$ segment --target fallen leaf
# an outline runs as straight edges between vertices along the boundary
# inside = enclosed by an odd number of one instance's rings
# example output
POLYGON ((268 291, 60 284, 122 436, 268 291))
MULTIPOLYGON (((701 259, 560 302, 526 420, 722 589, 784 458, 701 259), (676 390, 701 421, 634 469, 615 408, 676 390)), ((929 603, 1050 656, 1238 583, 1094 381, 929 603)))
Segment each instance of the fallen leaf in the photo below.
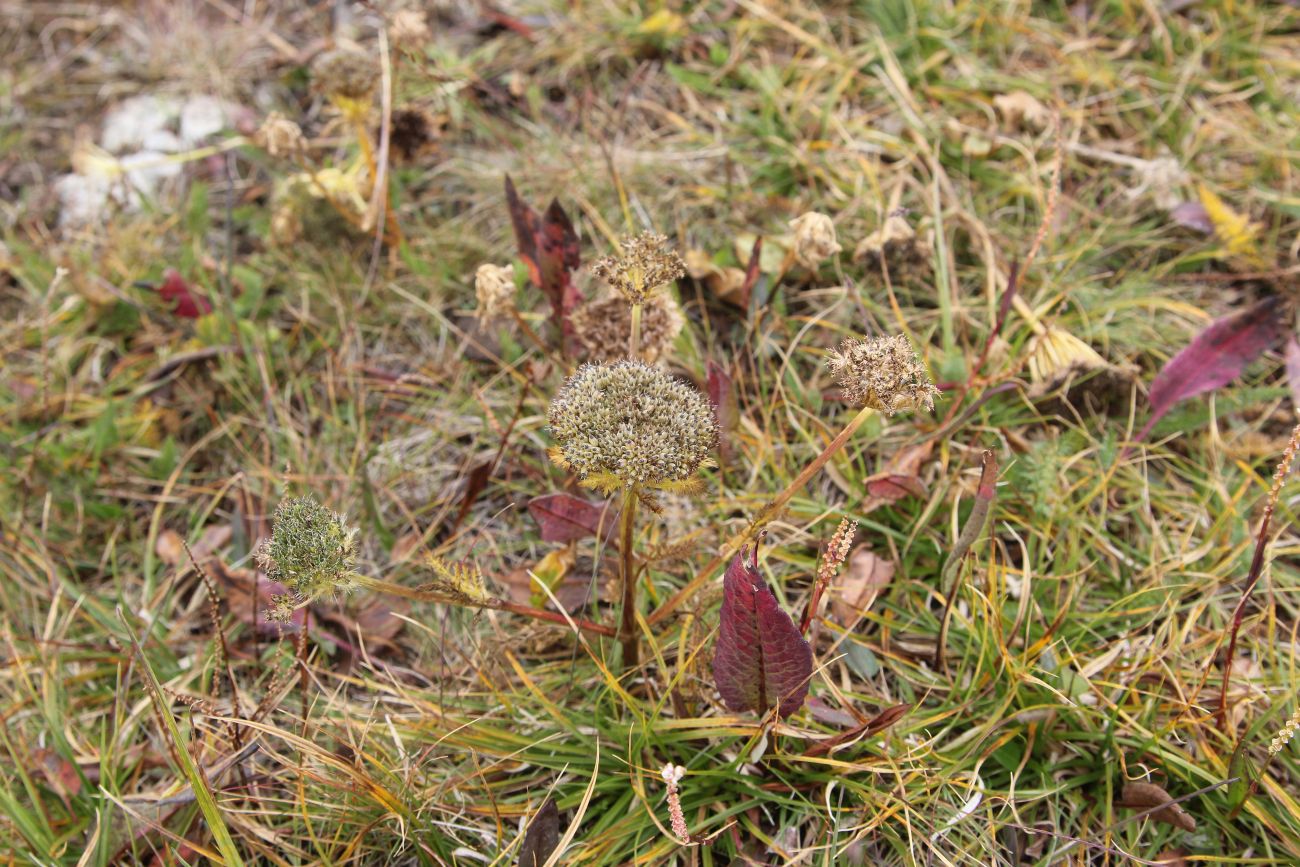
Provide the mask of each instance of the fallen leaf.
POLYGON ((877 597, 891 582, 896 570, 896 564, 873 553, 864 543, 855 547, 851 553, 844 574, 833 587, 832 610, 835 619, 845 627, 857 621, 870 607, 877 597))
POLYGON ((1002 117, 1005 124, 1011 128, 1021 127, 1035 131, 1041 131, 1050 124, 1052 117, 1051 111, 1032 95, 1023 90, 996 96, 993 101, 994 107, 1002 117))
POLYGON ((1283 300, 1278 296, 1270 296, 1244 310, 1215 321, 1172 359, 1153 380, 1149 393, 1151 416, 1136 439, 1143 440, 1153 427, 1174 405, 1183 400, 1218 388, 1240 375, 1247 365, 1275 343, 1280 336, 1281 324, 1279 314, 1283 300))
POLYGON ((816 696, 808 696, 807 704, 810 714, 814 719, 820 722, 844 728, 859 726, 861 722, 859 718, 845 711, 833 708, 816 696))
POLYGON ((49 784, 67 807, 71 801, 82 789, 82 778, 76 766, 51 749, 38 747, 32 754, 32 764, 41 771, 49 784))
MULTIPOLYGON (((201 564, 213 554, 228 543, 233 535, 233 527, 229 524, 214 524, 206 527, 191 548, 195 558, 201 564)), ((161 561, 173 567, 189 560, 185 551, 182 536, 168 527, 160 533, 155 543, 155 552, 161 561)))
POLYGON ((776 704, 780 717, 788 717, 800 708, 808 691, 812 668, 812 652, 788 614, 780 608, 775 596, 757 570, 757 550, 756 546, 748 551, 742 550, 735 555, 724 576, 724 593, 713 670, 717 686, 727 707, 733 711, 754 710, 762 714, 776 704))
POLYGON ((223 592, 226 608, 242 622, 255 628, 259 634, 277 636, 282 632, 291 634, 300 631, 305 621, 305 608, 298 608, 294 610, 288 623, 282 624, 267 621, 266 613, 273 605, 273 597, 289 593, 287 588, 279 582, 267 579, 259 570, 244 568, 233 570, 218 558, 211 558, 205 564, 205 568, 223 592))
POLYGON ((174 530, 168 528, 161 531, 155 542, 155 553, 162 562, 170 566, 176 566, 186 557, 182 537, 174 530))
POLYGON ((165 273, 163 282, 159 286, 157 291, 162 299, 173 303, 172 313, 185 318, 197 318, 212 311, 212 305, 202 294, 198 292, 174 269, 168 269, 165 273))
POLYGON ((854 729, 815 743, 803 754, 807 756, 815 756, 827 754, 836 747, 846 743, 873 736, 891 727, 911 708, 910 704, 903 703, 887 708, 871 719, 854 729))
POLYGON ((603 535, 607 539, 615 534, 617 523, 617 510, 607 501, 587 501, 566 493, 556 493, 537 497, 529 502, 528 509, 539 527, 541 537, 545 542, 565 543, 591 536, 603 535))
POLYGON ((1213 234, 1216 226, 1201 202, 1182 202, 1170 211, 1170 216, 1177 225, 1206 234, 1213 234))
MULTIPOLYGON (((531 570, 534 576, 558 599, 562 584, 575 562, 576 556, 571 546, 566 546, 547 553, 531 570)), ((541 587, 535 587, 530 596, 530 603, 536 607, 546 606, 549 597, 541 587)))
POLYGON ((1179 804, 1174 803, 1168 793, 1161 786, 1144 782, 1128 782, 1124 784, 1118 806, 1139 810, 1144 810, 1166 804, 1164 807, 1150 814, 1149 819, 1165 823, 1189 832, 1194 831, 1197 827, 1195 819, 1179 804))
POLYGON ((548 798, 535 815, 529 825, 520 850, 519 867, 542 867, 559 843, 559 817, 558 810, 553 799, 548 798))

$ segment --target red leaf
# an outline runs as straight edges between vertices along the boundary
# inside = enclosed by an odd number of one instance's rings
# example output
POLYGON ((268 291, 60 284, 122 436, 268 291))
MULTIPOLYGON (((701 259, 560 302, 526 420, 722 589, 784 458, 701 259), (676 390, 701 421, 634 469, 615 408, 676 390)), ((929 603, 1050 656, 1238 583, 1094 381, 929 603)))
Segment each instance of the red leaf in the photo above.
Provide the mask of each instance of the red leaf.
POLYGON ((724 576, 724 593, 713 670, 717 686, 727 707, 733 711, 755 710, 761 713, 777 704, 780 717, 788 717, 800 708, 807 694, 812 670, 812 648, 801 636, 790 616, 780 608, 775 596, 758 571, 756 547, 747 552, 743 550, 734 557, 724 576), (744 560, 748 552, 750 563, 744 560))
POLYGON ((166 301, 174 302, 172 313, 187 318, 197 318, 212 311, 212 305, 202 294, 193 289, 187 281, 174 269, 167 269, 163 282, 158 288, 159 295, 166 301))
POLYGON ((706 390, 714 411, 719 431, 718 444, 720 456, 724 464, 730 459, 733 450, 729 435, 736 429, 738 421, 737 399, 734 391, 732 378, 726 369, 710 359, 707 366, 706 390))
POLYGON ((759 235, 755 240, 746 269, 744 280, 737 294, 739 304, 745 308, 749 308, 753 291, 760 276, 760 265, 763 239, 759 235))
POLYGON ((1213 234, 1215 230, 1215 225, 1202 203, 1189 201, 1180 204, 1170 212, 1170 216, 1176 224, 1199 232, 1208 235, 1213 234))
POLYGON ((1139 441, 1145 438, 1152 428, 1174 405, 1183 400, 1218 388, 1239 376, 1247 365, 1276 342, 1280 334, 1280 321, 1277 314, 1282 302, 1281 296, 1271 296, 1238 313, 1216 320, 1168 363, 1152 382, 1149 394, 1151 417, 1137 437, 1139 441))
POLYGON ((911 704, 898 704, 885 709, 876 716, 854 729, 818 742, 805 751, 804 755, 811 757, 828 754, 834 748, 848 742, 869 737, 887 729, 899 720, 911 708, 911 704))
POLYGON ((529 512, 538 523, 542 539, 547 542, 565 543, 590 536, 603 535, 608 538, 615 533, 617 511, 606 501, 590 502, 565 493, 555 493, 534 498, 528 505, 529 512))
POLYGON ((532 208, 519 197, 511 179, 507 175, 505 183, 507 202, 521 257, 526 264, 531 281, 541 289, 551 305, 553 320, 566 338, 571 334, 568 316, 584 299, 572 280, 572 272, 580 265, 580 254, 576 232, 568 216, 557 200, 552 201, 540 219, 532 208))

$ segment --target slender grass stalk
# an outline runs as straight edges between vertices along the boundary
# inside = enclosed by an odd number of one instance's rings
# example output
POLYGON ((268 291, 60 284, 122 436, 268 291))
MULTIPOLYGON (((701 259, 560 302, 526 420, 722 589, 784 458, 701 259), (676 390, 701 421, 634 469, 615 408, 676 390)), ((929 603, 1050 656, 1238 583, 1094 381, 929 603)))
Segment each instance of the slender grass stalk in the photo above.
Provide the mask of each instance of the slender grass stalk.
POLYGON ((643 304, 639 302, 631 304, 631 323, 629 339, 629 346, 628 355, 632 358, 637 358, 640 344, 641 324, 643 304))
POLYGON ((653 625, 672 614, 684 601, 700 589, 744 545, 751 541, 764 526, 777 516, 789 501, 848 441, 867 420, 878 412, 874 407, 864 406, 820 453, 775 498, 765 505, 756 518, 742 531, 733 536, 716 556, 702 569, 697 572, 694 578, 657 608, 648 618, 648 623, 653 625))

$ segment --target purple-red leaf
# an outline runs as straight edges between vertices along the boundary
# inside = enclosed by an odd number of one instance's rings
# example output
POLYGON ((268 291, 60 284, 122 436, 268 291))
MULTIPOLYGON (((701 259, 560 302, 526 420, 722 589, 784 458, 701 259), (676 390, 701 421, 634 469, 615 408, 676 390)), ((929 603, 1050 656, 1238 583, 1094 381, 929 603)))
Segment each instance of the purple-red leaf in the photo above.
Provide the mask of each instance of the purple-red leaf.
POLYGON ((730 373, 721 365, 710 359, 707 366, 706 390, 714 411, 719 432, 718 441, 719 454, 723 465, 729 461, 733 451, 730 436, 738 424, 737 400, 730 373))
POLYGON ((1293 409, 1300 409, 1300 345, 1293 334, 1288 337, 1285 349, 1285 364, 1289 387, 1293 401, 1293 409))
POLYGON ((184 318, 197 318, 212 311, 212 305, 202 294, 198 292, 174 269, 167 269, 163 281, 158 288, 159 295, 166 301, 174 302, 172 312, 184 318))
POLYGON ((1178 402, 1220 387, 1240 375, 1246 366, 1277 341, 1281 332, 1279 312, 1282 302, 1281 296, 1270 296, 1242 311, 1215 321, 1167 364, 1153 381, 1149 393, 1152 415, 1136 439, 1143 440, 1156 423, 1178 402))
POLYGON ((555 493, 537 497, 529 502, 528 509, 538 524, 543 542, 565 543, 590 536, 601 535, 609 539, 615 531, 617 510, 607 501, 590 502, 566 493, 555 493))
POLYGON ((1170 211, 1170 216, 1176 224, 1199 232, 1208 235, 1215 233, 1215 225, 1202 202, 1188 201, 1180 204, 1170 211))
POLYGON ((526 266, 531 280, 543 292, 551 306, 552 318, 567 341, 571 331, 568 316, 584 299, 570 276, 581 262, 577 235, 571 221, 557 200, 553 200, 541 217, 520 197, 508 175, 505 180, 505 195, 520 255, 526 266))
POLYGON ((813 668, 811 647, 802 637, 789 615, 780 608, 775 596, 757 570, 757 546, 749 551, 741 550, 733 559, 725 573, 719 631, 713 664, 716 684, 726 706, 733 711, 754 710, 762 714, 775 705, 781 717, 788 717, 800 708, 806 696, 813 668))

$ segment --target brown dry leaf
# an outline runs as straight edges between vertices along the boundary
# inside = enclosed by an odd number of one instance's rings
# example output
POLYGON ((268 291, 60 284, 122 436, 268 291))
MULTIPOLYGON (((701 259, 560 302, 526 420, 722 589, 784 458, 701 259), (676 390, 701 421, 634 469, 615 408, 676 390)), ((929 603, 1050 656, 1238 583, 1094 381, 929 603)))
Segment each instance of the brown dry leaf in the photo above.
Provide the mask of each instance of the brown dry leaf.
POLYGON ((1157 855, 1155 860, 1168 867, 1187 867, 1186 852, 1179 848, 1164 850, 1157 855))
POLYGON ((47 781, 67 807, 71 798, 80 792, 82 784, 81 777, 76 767, 50 748, 39 748, 32 753, 32 764, 42 772, 47 781))
POLYGON ((1006 126, 1010 128, 1022 128, 1034 131, 1041 131, 1050 124, 1052 117, 1051 111, 1032 95, 1024 91, 1016 91, 994 97, 994 106, 1003 119, 1006 126))
POLYGON ((1118 806, 1140 810, 1144 810, 1166 804, 1166 806, 1150 814, 1150 819, 1166 823, 1186 831, 1194 831, 1197 826, 1194 818, 1178 804, 1172 803, 1172 799, 1163 788, 1152 783, 1140 782, 1129 782, 1124 785, 1118 806))
POLYGON ((896 570, 896 564, 873 553, 865 543, 854 548, 849 557, 846 570, 833 589, 832 610, 835 619, 842 625, 849 626, 868 610, 875 599, 891 581, 896 570))
POLYGON ((155 543, 155 552, 161 561, 170 566, 176 566, 185 558, 185 554, 182 537, 175 531, 169 528, 163 530, 159 535, 155 543))
MULTIPOLYGON (((202 562, 230 541, 233 535, 233 527, 229 524, 218 524, 206 527, 200 537, 191 547, 196 560, 202 562)), ((155 552, 161 561, 170 566, 176 566, 187 560, 183 539, 179 533, 170 529, 164 529, 159 535, 155 544, 155 552)))
POLYGON ((563 568, 563 572, 557 583, 550 583, 551 590, 566 611, 572 613, 584 607, 590 598, 591 580, 591 561, 587 559, 578 564, 572 546, 566 546, 549 553, 536 564, 515 569, 501 577, 500 581, 506 592, 506 597, 518 603, 547 608, 553 607, 547 597, 536 585, 529 573, 535 573, 540 580, 549 581, 555 577, 554 570, 557 566, 563 568))
POLYGON ((908 495, 921 497, 925 495, 925 487, 919 476, 920 467, 931 455, 933 448, 933 440, 928 440, 919 444, 902 448, 889 459, 882 471, 871 476, 866 481, 867 492, 871 497, 891 503, 908 495))

